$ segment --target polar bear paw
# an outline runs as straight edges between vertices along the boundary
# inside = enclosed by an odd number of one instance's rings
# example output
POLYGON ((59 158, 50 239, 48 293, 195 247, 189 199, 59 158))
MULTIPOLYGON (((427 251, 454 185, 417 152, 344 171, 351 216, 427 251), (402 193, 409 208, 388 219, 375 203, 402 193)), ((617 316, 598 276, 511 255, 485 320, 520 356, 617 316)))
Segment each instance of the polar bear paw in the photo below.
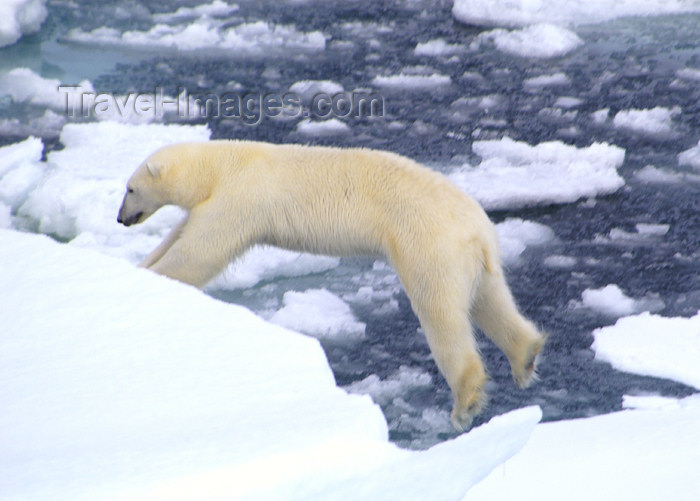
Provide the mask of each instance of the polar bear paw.
POLYGON ((537 381, 538 377, 536 371, 536 367, 539 359, 539 355, 544 345, 545 341, 545 337, 540 337, 532 342, 525 351, 522 360, 512 365, 512 372, 513 378, 517 386, 522 389, 529 387, 532 383, 537 381))

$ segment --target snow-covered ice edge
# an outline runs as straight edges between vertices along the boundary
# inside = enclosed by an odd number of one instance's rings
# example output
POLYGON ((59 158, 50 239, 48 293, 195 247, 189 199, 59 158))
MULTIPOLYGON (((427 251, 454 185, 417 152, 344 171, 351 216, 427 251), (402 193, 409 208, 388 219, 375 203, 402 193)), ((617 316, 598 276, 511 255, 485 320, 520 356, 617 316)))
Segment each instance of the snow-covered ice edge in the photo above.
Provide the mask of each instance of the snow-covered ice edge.
POLYGON ((523 446, 542 413, 537 407, 522 409, 497 418, 463 436, 421 452, 406 451, 388 443, 386 420, 368 396, 351 395, 338 388, 318 341, 267 323, 240 306, 219 302, 197 290, 137 268, 124 261, 89 250, 58 243, 45 236, 0 229, 0 293, 6 313, 0 322, 0 398, 4 405, 0 418, 1 498, 33 500, 168 499, 214 499, 288 499, 291 491, 300 499, 458 499, 467 489, 523 446))

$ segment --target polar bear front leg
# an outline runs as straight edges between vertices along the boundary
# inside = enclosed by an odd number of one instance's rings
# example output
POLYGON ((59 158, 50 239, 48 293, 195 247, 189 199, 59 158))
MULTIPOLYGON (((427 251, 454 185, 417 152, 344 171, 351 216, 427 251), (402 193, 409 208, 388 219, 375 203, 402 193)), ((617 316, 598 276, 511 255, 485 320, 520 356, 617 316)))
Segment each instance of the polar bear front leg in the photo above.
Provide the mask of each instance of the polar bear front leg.
POLYGON ((150 270, 173 279, 201 288, 220 273, 234 259, 243 253, 251 244, 251 240, 243 236, 247 233, 241 227, 237 235, 231 235, 237 230, 225 227, 227 221, 204 211, 196 212, 193 209, 179 236, 158 260, 149 267, 150 270))
POLYGON ((186 216, 182 221, 175 226, 161 243, 139 264, 139 267, 144 268, 149 268, 159 260, 177 240, 180 236, 182 230, 186 224, 189 216, 186 216))

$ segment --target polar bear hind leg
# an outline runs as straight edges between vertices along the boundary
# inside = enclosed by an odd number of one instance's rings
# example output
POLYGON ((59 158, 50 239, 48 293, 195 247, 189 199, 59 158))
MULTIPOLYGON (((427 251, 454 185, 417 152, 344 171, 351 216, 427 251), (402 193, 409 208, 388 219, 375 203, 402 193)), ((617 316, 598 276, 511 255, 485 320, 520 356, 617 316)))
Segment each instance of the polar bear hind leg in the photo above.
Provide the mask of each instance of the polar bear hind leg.
POLYGON ((401 253, 389 257, 399 276, 424 331, 433 357, 451 389, 454 401, 451 421, 458 430, 468 429, 474 416, 481 410, 487 399, 484 388, 487 378, 478 350, 469 316, 472 297, 483 271, 483 265, 479 259, 457 260, 463 263, 448 262, 437 254, 445 252, 445 247, 435 246, 435 255, 426 254, 426 249, 419 249, 420 254, 414 256, 404 247, 401 253))
POLYGON ((530 385, 536 378, 535 366, 537 357, 544 345, 545 338, 532 323, 521 315, 515 303, 499 266, 496 270, 484 272, 478 285, 471 310, 472 316, 477 324, 482 330, 506 355, 510 363, 513 379, 519 387, 524 388, 530 385))

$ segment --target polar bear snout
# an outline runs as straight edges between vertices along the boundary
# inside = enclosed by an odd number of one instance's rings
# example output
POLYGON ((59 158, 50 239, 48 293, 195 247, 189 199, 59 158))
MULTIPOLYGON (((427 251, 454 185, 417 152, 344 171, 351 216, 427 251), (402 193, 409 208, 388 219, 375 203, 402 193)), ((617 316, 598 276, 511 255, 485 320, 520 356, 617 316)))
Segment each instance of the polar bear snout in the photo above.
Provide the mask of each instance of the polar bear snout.
POLYGON ((122 212, 121 210, 117 218, 117 222, 122 224, 127 227, 132 225, 138 223, 142 216, 143 216, 143 212, 139 212, 129 217, 122 216, 122 212))
POLYGON ((138 223, 144 214, 144 211, 137 207, 133 208, 133 202, 130 198, 131 191, 126 193, 128 194, 125 195, 118 213, 117 222, 128 227, 129 226, 138 223))

